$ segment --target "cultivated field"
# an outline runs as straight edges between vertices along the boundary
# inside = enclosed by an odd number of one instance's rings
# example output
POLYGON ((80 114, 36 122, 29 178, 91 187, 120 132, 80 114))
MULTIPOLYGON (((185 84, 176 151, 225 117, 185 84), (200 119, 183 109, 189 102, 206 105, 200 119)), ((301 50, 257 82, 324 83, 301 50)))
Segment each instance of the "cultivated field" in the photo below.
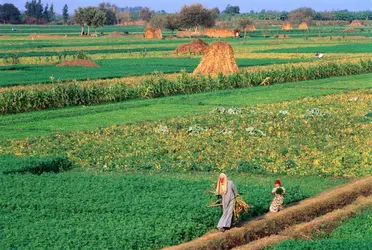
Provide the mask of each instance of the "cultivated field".
MULTIPOLYGON (((80 26, 17 26, 17 32, 11 32, 12 26, 1 25, 0 31, 0 150, 0 249, 59 249, 63 248, 156 249, 188 242, 202 236, 219 239, 218 245, 199 238, 208 250, 242 245, 271 235, 248 230, 255 217, 267 214, 272 197, 270 193, 274 180, 279 178, 287 189, 285 204, 301 214, 295 203, 317 195, 333 187, 372 175, 372 29, 368 26, 344 33, 345 27, 314 27, 307 31, 282 31, 278 28, 262 29, 248 33, 249 39, 202 38, 205 42, 226 41, 232 46, 240 72, 229 75, 192 75, 203 55, 191 52, 183 54, 177 52, 177 46, 190 42, 191 38, 139 39, 144 28, 113 26, 98 29, 100 37, 79 37, 80 26), (243 216, 238 229, 227 234, 212 232, 220 216, 220 209, 207 207, 213 197, 205 190, 213 190, 218 174, 223 171, 234 180, 244 199, 253 207, 243 216), (229 236, 241 239, 242 231, 246 238, 237 242, 229 241, 229 236), (60 66, 79 59, 82 65, 60 66), (121 32, 121 37, 104 37, 115 31, 121 32), (278 34, 287 34, 289 38, 270 38, 278 34), (35 33, 48 35, 46 37, 28 36, 35 33), (316 52, 324 54, 323 58, 314 57, 316 52), (96 67, 85 67, 88 62, 96 67)), ((308 216, 299 216, 295 224, 312 223, 319 215, 323 224, 329 223, 322 217, 339 209, 346 211, 351 203, 356 208, 344 218, 354 217, 342 225, 336 224, 312 241, 286 235, 274 244, 263 245, 277 249, 358 249, 371 247, 371 209, 368 198, 360 201, 364 206, 354 205, 356 196, 372 194, 353 183, 355 191, 344 199, 334 190, 332 206, 324 202, 308 216)), ((262 227, 273 225, 276 217, 265 216, 262 227)))

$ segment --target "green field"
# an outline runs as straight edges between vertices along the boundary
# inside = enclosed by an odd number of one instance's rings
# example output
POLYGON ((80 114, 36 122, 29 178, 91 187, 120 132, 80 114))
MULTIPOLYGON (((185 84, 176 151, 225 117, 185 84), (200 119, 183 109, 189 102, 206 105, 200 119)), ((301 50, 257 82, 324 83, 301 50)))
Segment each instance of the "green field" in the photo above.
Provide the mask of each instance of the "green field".
MULTIPOLYGON (((152 57, 150 61, 148 58, 120 59, 114 59, 100 60, 94 61, 101 67, 99 68, 74 67, 49 65, 26 65, 4 66, 0 66, 0 74, 2 78, 2 82, 0 86, 8 86, 32 84, 62 82, 75 80, 100 79, 106 79, 117 78, 127 76, 133 76, 148 75, 156 71, 167 73, 178 73, 182 71, 191 72, 196 68, 200 61, 200 58, 156 58, 152 57)), ((311 61, 308 59, 238 59, 237 64, 242 67, 269 65, 303 62, 311 61)))
MULTIPOLYGON (((185 242, 201 236, 216 227, 221 209, 207 207, 214 197, 205 190, 213 190, 218 174, 223 171, 235 182, 244 199, 254 207, 242 217, 243 222, 267 212, 272 198, 270 192, 276 179, 280 179, 287 190, 285 203, 290 204, 318 194, 330 188, 360 177, 372 175, 371 159, 372 117, 372 52, 368 36, 372 36, 371 27, 357 28, 351 32, 344 32, 345 27, 313 27, 308 31, 282 31, 277 27, 250 32, 248 39, 204 39, 208 43, 227 40, 232 47, 241 72, 227 76, 195 76, 190 74, 200 62, 201 56, 190 53, 182 55, 170 54, 180 45, 192 39, 174 39, 148 40, 137 38, 79 38, 80 26, 17 26, 17 32, 11 32, 12 25, 0 25, 0 54, 0 249, 156 249, 185 242), (71 67, 56 67, 59 62, 71 59, 83 50, 101 68, 71 67), (62 39, 31 39, 28 35, 33 33, 69 36, 62 39), (290 39, 271 39, 274 34, 288 34, 290 39), (327 54, 321 61, 313 56, 316 51, 327 54)), ((369 249, 370 241, 365 239, 372 231, 362 221, 370 221, 370 211, 352 219, 327 238, 311 242, 287 241, 277 245, 278 249, 311 249, 326 246, 330 249, 357 249, 369 249)), ((111 26, 97 29, 106 34, 116 31, 142 34, 144 27, 111 26)))

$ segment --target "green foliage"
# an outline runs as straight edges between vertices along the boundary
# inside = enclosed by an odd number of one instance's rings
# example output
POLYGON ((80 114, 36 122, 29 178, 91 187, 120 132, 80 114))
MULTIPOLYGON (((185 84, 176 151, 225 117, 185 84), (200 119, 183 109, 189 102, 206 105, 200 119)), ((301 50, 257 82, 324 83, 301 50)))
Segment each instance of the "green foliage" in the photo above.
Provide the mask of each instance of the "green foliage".
MULTIPOLYGON (((3 92, 0 96, 0 113, 15 113, 55 107, 61 107, 77 105, 89 105, 107 102, 114 102, 133 99, 159 98, 160 97, 181 94, 191 94, 214 90, 237 88, 241 88, 260 85, 265 80, 268 84, 290 82, 314 79, 318 79, 341 75, 351 75, 372 72, 372 61, 362 61, 356 64, 348 63, 330 63, 306 67, 302 67, 291 66, 269 71, 264 71, 252 73, 242 71, 232 75, 226 76, 221 75, 217 78, 213 78, 208 76, 195 76, 183 74, 174 80, 170 80, 163 77, 156 77, 145 80, 138 86, 134 87, 129 87, 124 83, 118 83, 108 86, 106 85, 80 86, 74 83, 66 85, 58 85, 46 90, 30 89, 9 91, 3 92)), ((58 77, 54 73, 53 77, 58 77)))
POLYGON ((90 59, 90 57, 87 53, 86 51, 80 50, 81 51, 77 51, 75 55, 73 55, 74 60, 75 59, 79 59, 84 60, 90 59))
POLYGON ((73 164, 65 157, 22 157, 11 155, 0 155, 0 173, 7 174, 22 173, 20 174, 29 173, 36 174, 38 175, 47 172, 54 172, 56 173, 73 169, 73 164))
MULTIPOLYGON (((0 217, 2 233, 0 249, 19 248, 51 249, 70 248, 131 249, 156 249, 184 242, 200 236, 216 226, 221 213, 220 208, 208 208, 209 197, 204 193, 217 179, 217 175, 191 174, 180 175, 156 174, 95 174, 79 172, 70 172, 58 174, 27 175, 0 175, 0 217)), ((243 198, 254 207, 244 219, 267 211, 271 201, 270 189, 273 177, 231 176, 240 192, 244 193, 243 198)), ((346 182, 342 180, 336 181, 317 177, 318 178, 283 178, 289 190, 284 202, 289 203, 318 193, 325 189, 346 182)))
MULTIPOLYGON (((140 126, 133 124, 100 128, 94 130, 44 136, 20 140, 10 140, 0 148, 4 152, 15 153, 23 155, 50 155, 67 154, 74 163, 85 168, 105 171, 116 170, 153 170, 177 172, 192 171, 200 171, 204 172, 215 171, 244 172, 262 174, 298 175, 302 176, 315 175, 352 177, 369 175, 372 169, 369 163, 371 159, 367 138, 371 136, 371 130, 360 121, 360 116, 369 110, 369 98, 368 91, 360 92, 275 104, 270 104, 242 109, 240 113, 214 113, 175 118, 156 122, 143 122, 140 126), (305 117, 307 110, 313 107, 332 107, 332 115, 323 117, 305 117), (348 100, 355 95, 360 96, 361 102, 351 104, 348 100), (284 156, 281 149, 285 145, 289 152, 284 156), (289 111, 286 116, 279 112, 284 109, 289 111)), ((121 123, 122 118, 117 120, 121 123)))

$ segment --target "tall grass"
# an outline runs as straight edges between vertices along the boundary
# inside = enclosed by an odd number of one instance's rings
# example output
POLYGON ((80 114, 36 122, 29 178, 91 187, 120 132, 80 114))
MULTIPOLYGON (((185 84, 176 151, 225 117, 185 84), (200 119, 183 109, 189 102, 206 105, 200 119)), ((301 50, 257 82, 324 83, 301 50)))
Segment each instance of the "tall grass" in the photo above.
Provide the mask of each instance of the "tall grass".
POLYGON ((150 78, 145 80, 135 87, 129 87, 123 82, 110 85, 87 85, 81 86, 75 83, 63 85, 59 84, 46 89, 40 88, 26 89, 5 91, 0 94, 0 113, 17 113, 50 108, 60 108, 68 106, 83 105, 89 105, 110 102, 118 102, 133 99, 142 99, 155 98, 180 94, 190 94, 209 91, 236 88, 240 88, 289 82, 320 79, 335 76, 353 75, 372 72, 372 60, 362 60, 357 63, 330 63, 307 67, 299 66, 285 66, 276 70, 253 72, 242 71, 235 74, 225 76, 221 74, 216 77, 199 75, 191 75, 184 72, 178 77, 174 79, 167 79, 161 74, 153 74, 150 78))

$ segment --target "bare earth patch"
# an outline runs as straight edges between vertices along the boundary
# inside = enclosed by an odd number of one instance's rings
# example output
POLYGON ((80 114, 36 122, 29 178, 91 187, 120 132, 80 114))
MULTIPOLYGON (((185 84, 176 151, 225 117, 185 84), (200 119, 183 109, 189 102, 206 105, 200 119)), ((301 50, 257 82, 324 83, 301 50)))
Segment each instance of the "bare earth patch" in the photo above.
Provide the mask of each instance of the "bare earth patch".
POLYGON ((61 63, 56 65, 57 66, 77 66, 88 67, 92 67, 99 68, 100 66, 94 62, 90 60, 83 60, 79 59, 77 60, 65 61, 61 63))

